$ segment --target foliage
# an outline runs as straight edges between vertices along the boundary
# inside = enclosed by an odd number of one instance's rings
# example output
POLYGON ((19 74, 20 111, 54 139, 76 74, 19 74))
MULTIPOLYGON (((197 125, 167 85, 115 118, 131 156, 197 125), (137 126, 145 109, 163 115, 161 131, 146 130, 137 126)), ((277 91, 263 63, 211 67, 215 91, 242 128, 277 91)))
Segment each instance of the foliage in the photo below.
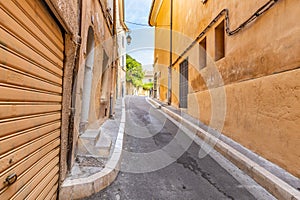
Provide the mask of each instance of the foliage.
POLYGON ((151 82, 149 83, 144 83, 143 86, 144 91, 145 90, 149 90, 153 88, 153 83, 151 82))
POLYGON ((129 55, 127 53, 126 58, 126 80, 127 82, 131 82, 135 87, 138 87, 143 85, 142 80, 144 78, 144 74, 141 63, 138 62, 133 58, 129 55))

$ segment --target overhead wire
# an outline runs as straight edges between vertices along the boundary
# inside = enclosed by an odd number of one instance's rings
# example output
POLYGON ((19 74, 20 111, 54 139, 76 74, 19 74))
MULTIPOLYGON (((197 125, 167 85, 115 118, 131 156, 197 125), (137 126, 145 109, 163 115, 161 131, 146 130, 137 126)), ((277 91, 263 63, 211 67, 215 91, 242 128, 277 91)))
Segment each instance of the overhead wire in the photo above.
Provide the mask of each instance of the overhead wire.
POLYGON ((147 24, 138 23, 129 21, 124 21, 127 23, 139 26, 145 26, 149 27, 149 25, 147 24))

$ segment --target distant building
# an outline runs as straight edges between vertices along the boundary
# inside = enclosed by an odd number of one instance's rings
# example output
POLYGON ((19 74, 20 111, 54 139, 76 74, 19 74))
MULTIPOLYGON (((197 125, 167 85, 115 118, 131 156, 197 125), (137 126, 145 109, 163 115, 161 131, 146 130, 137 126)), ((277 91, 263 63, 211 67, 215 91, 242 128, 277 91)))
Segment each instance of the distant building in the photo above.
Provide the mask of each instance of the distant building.
MULTIPOLYGON (((143 81, 142 79, 143 84, 148 84, 153 83, 153 79, 154 79, 153 75, 153 71, 145 70, 144 72, 144 76, 143 81)), ((144 87, 139 87, 138 90, 138 95, 143 96, 149 96, 152 90, 152 89, 150 90, 142 88, 144 87)))
POLYGON ((117 4, 117 17, 116 23, 117 29, 118 59, 119 64, 118 65, 117 79, 116 92, 116 96, 117 98, 121 98, 125 96, 126 90, 126 47, 127 43, 126 38, 126 34, 129 30, 125 23, 124 22, 124 8, 123 1, 119 1, 119 4, 117 4))
POLYGON ((143 83, 153 83, 153 78, 154 80, 153 74, 154 76, 153 71, 149 71, 147 70, 143 72, 145 73, 143 74, 145 74, 143 79, 143 83))
POLYGON ((294 175, 300 178, 300 153, 299 149, 300 109, 299 91, 300 81, 300 29, 299 16, 300 10, 299 1, 295 0, 261 1, 221 1, 213 0, 199 1, 153 0, 149 21, 150 25, 155 27, 154 78, 155 76, 154 88, 157 98, 183 110, 211 127, 218 126, 219 131, 248 148, 285 169, 294 175))

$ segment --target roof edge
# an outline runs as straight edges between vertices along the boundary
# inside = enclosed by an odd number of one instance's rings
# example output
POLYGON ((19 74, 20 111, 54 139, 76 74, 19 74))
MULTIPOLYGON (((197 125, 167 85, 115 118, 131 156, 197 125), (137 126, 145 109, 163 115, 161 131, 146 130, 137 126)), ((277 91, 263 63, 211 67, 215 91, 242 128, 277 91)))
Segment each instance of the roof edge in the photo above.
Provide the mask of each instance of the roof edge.
POLYGON ((119 0, 119 14, 121 26, 122 26, 125 32, 128 32, 129 30, 129 29, 126 24, 125 21, 125 13, 124 8, 125 10, 124 1, 125 0, 119 0))
POLYGON ((151 26, 155 26, 156 24, 157 17, 163 2, 163 0, 153 0, 152 3, 149 15, 148 24, 151 26))

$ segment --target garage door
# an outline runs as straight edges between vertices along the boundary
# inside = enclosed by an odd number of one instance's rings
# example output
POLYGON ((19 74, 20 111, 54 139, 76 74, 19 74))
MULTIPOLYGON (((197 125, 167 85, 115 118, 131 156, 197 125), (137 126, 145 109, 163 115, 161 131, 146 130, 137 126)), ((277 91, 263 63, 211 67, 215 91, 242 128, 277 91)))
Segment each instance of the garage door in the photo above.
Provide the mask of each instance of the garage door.
POLYGON ((64 47, 62 33, 42 2, 37 0, 0 0, 0 122, 0 199, 55 199, 57 195, 59 167, 61 113, 63 64, 63 55, 64 47))

